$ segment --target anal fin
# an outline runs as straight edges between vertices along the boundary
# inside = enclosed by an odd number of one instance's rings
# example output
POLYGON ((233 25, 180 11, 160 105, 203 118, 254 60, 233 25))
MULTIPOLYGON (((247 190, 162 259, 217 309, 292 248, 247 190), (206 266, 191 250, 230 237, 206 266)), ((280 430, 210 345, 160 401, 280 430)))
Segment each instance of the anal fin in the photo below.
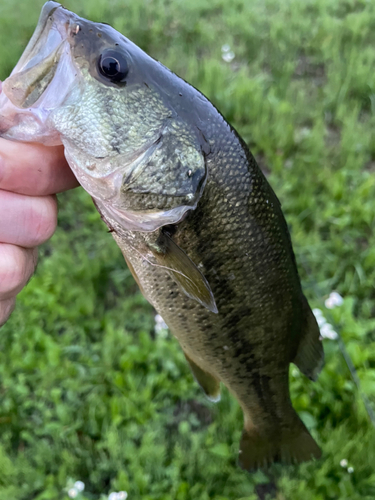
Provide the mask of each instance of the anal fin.
POLYGON ((202 369, 184 352, 186 358, 190 366, 192 372, 199 385, 201 386, 207 397, 210 401, 215 402, 220 401, 220 381, 212 375, 202 369))

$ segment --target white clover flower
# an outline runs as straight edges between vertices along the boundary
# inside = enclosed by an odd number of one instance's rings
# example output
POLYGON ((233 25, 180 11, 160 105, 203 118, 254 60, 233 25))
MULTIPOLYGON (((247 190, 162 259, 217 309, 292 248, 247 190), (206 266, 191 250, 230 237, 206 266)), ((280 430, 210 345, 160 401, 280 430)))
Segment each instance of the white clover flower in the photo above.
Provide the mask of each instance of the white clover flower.
POLYGON ((158 314, 157 314, 154 319, 155 319, 155 332, 158 336, 162 338, 166 338, 168 335, 168 327, 161 316, 158 314))
POLYGON ((222 53, 222 58, 225 62, 229 63, 232 62, 235 57, 235 55, 233 51, 229 51, 229 52, 222 53))
POLYGON ((125 491, 122 491, 118 492, 113 492, 108 496, 108 500, 126 500, 128 496, 127 492, 125 491))
POLYGON ((80 492, 84 491, 85 487, 85 484, 81 481, 76 481, 74 484, 74 488, 79 492, 80 492))
POLYGON ((347 470, 349 474, 350 474, 354 472, 354 468, 352 467, 348 467, 348 469, 347 470))
POLYGON ((327 323, 322 311, 318 308, 316 308, 312 311, 315 317, 319 327, 320 328, 325 324, 327 323))
POLYGON ((320 329, 320 333, 322 337, 322 338, 326 338, 332 340, 334 340, 338 338, 338 334, 337 333, 333 328, 331 324, 327 323, 325 323, 320 329))
POLYGON ((346 459, 342 459, 340 462, 340 466, 344 468, 346 468, 348 465, 348 461, 346 459))
POLYGON ((342 296, 339 293, 335 292, 331 292, 331 293, 325 302, 325 307, 328 309, 334 309, 334 308, 342 305, 344 300, 342 296))
POLYGON ((315 317, 319 327, 321 336, 323 338, 334 340, 338 338, 338 334, 337 333, 333 328, 333 326, 329 323, 328 323, 321 310, 317 308, 312 310, 315 317))
POLYGON ((79 492, 75 487, 68 489, 68 496, 71 498, 76 498, 79 492))
POLYGON ((323 317, 323 313, 321 309, 317 308, 314 308, 312 311, 316 318, 317 320, 319 317, 323 317))
POLYGON ((222 53, 222 59, 226 62, 230 63, 235 58, 235 54, 234 53, 229 45, 230 44, 224 44, 221 49, 222 53))

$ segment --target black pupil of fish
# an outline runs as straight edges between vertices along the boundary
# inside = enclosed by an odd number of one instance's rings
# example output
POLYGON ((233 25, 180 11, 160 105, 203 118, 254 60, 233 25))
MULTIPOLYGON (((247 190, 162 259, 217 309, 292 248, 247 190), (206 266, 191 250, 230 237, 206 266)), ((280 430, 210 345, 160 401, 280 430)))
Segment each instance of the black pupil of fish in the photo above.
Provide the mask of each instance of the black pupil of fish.
POLYGON ((128 67, 125 58, 120 54, 102 54, 99 61, 99 69, 101 74, 113 82, 120 82, 125 78, 128 71, 128 67))
POLYGON ((118 61, 113 58, 108 57, 102 61, 102 68, 106 75, 111 76, 116 76, 120 71, 120 66, 118 61))

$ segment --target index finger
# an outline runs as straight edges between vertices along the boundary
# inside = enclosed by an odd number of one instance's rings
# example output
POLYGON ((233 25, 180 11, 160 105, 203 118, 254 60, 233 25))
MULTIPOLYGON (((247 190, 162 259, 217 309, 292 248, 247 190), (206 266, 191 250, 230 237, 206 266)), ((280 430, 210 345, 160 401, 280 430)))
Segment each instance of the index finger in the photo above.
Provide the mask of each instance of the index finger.
POLYGON ((41 196, 53 194, 73 188, 79 185, 73 173, 69 167, 65 159, 63 146, 58 146, 48 147, 41 144, 33 143, 23 143, 10 141, 0 138, 0 189, 33 196, 41 196))

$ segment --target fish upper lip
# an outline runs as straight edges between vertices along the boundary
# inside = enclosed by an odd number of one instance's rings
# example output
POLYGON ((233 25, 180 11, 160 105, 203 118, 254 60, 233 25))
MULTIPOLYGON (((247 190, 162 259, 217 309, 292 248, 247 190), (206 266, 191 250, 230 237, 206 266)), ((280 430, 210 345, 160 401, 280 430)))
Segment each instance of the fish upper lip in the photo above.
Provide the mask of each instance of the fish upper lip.
POLYGON ((31 38, 20 59, 10 75, 12 75, 30 68, 38 64, 51 55, 62 43, 75 33, 74 29, 79 23, 80 17, 67 10, 60 4, 53 1, 49 1, 44 5, 36 28, 31 38))
POLYGON ((64 47, 70 42, 70 38, 75 34, 78 24, 79 17, 67 10, 58 3, 50 1, 44 5, 36 28, 22 56, 9 77, 4 83, 2 90, 6 97, 18 108, 30 108, 37 104, 53 79, 56 68, 59 64, 61 57, 68 51, 64 47), (37 87, 37 94, 33 91, 37 87))
POLYGON ((62 41, 63 37, 60 31, 55 29, 55 31, 60 35, 58 40, 55 39, 54 44, 52 39, 48 36, 51 30, 51 26, 47 26, 50 21, 51 23, 51 14, 62 6, 54 1, 49 1, 44 6, 40 15, 38 23, 34 32, 29 42, 17 64, 14 68, 11 74, 17 73, 29 67, 33 66, 42 60, 55 50, 62 41))
POLYGON ((80 17, 63 8, 58 2, 50 1, 44 5, 36 28, 19 61, 8 78, 3 82, 0 97, 0 132, 2 136, 12 139, 18 136, 18 140, 43 142, 50 145, 62 144, 57 133, 52 137, 45 127, 49 115, 64 99, 77 73, 69 57, 70 45, 70 39, 74 32, 71 28, 79 24, 80 17), (18 115, 21 111, 24 118, 22 127, 18 115))

